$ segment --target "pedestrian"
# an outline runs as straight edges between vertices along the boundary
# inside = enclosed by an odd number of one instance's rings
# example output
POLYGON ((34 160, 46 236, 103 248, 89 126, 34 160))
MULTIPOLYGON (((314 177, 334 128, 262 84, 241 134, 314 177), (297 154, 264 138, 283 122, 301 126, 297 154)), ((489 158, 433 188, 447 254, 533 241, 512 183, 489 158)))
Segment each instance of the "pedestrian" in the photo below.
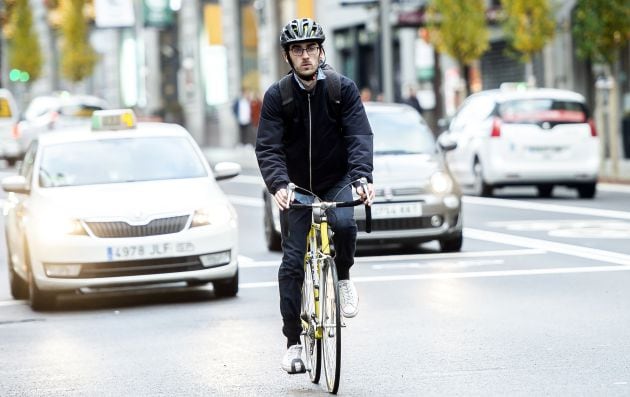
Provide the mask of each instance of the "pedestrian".
MULTIPOLYGON (((312 217, 309 211, 289 209, 287 186, 290 182, 308 189, 323 199, 352 200, 352 183, 364 176, 369 182, 367 192, 355 185, 358 194, 370 204, 374 196, 372 181, 373 159, 373 135, 357 87, 352 80, 331 70, 326 64, 323 44, 325 36, 322 26, 309 18, 291 20, 281 31, 280 40, 284 58, 291 68, 290 73, 268 89, 264 96, 256 145, 256 153, 260 170, 266 185, 287 224, 282 234, 283 257, 278 273, 280 307, 283 323, 282 331, 287 340, 287 349, 280 366, 290 374, 306 371, 301 356, 300 334, 302 330, 300 320, 301 290, 304 277, 303 263, 307 235, 312 217), (287 112, 283 93, 286 97, 287 87, 293 98, 291 112, 287 112), (328 97, 337 94, 339 90, 338 110, 328 97)), ((354 317, 358 311, 358 295, 350 276, 350 268, 354 262, 357 229, 353 208, 335 208, 329 218, 334 232, 335 258, 339 281, 341 312, 346 317, 354 317)))
POLYGON ((367 102, 372 100, 372 92, 370 88, 368 87, 363 87, 360 92, 360 97, 362 102, 367 102))
POLYGON ((422 114, 423 110, 417 97, 417 93, 415 89, 412 85, 408 85, 407 88, 405 97, 403 99, 403 103, 404 103, 414 108, 420 114, 422 114))
POLYGON ((251 120, 251 99, 249 91, 245 88, 243 88, 239 97, 233 102, 233 112, 239 126, 239 140, 242 145, 251 144, 250 138, 251 120))

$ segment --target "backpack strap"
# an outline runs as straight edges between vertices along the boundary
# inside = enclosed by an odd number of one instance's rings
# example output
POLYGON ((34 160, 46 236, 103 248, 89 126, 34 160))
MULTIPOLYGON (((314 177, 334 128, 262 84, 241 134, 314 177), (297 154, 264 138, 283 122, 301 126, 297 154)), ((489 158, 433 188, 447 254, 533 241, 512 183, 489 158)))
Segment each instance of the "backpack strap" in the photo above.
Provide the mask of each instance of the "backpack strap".
MULTIPOLYGON (((322 69, 326 77, 326 88, 329 107, 332 110, 334 119, 336 120, 339 127, 341 130, 341 84, 339 74, 331 68, 327 67, 322 69)), ((281 78, 279 82, 279 86, 281 95, 283 112, 283 117, 286 127, 294 115, 295 110, 295 106, 293 94, 293 89, 292 85, 293 73, 290 73, 281 78)))
POLYGON ((326 77, 327 85, 327 90, 328 100, 331 105, 331 110, 332 108, 334 118, 336 119, 339 127, 341 127, 341 84, 339 74, 331 68, 322 68, 323 71, 326 77))
POLYGON ((279 85, 281 94, 283 113, 283 117, 286 127, 294 114, 295 105, 294 101, 292 84, 291 79, 293 78, 293 74, 289 73, 282 78, 279 82, 279 85))

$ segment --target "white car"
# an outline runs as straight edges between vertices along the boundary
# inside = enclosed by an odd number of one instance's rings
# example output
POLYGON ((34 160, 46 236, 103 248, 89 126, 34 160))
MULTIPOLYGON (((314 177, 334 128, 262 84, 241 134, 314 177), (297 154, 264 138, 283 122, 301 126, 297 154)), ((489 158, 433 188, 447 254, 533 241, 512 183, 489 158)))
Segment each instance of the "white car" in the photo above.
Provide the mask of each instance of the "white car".
POLYGON ((550 197, 554 186, 563 185, 577 189, 580 198, 591 198, 595 197, 600 161, 600 145, 598 136, 583 96, 572 91, 553 89, 512 89, 506 88, 479 92, 467 98, 453 118, 445 134, 457 144, 457 148, 446 155, 451 170, 463 187, 470 186, 478 196, 491 196, 494 188, 515 185, 532 185, 537 187, 539 196, 550 197))
POLYGON ((76 126, 89 126, 93 112, 109 108, 105 100, 101 98, 89 95, 74 95, 64 91, 46 95, 38 96, 32 99, 24 112, 22 119, 18 122, 14 131, 14 137, 19 144, 20 148, 19 159, 23 156, 31 141, 41 134, 76 126))
POLYGON ((82 127, 39 136, 31 144, 18 174, 2 179, 2 188, 9 193, 4 211, 11 293, 16 299, 29 297, 31 306, 36 310, 54 306, 57 294, 64 292, 94 292, 100 289, 159 283, 184 282, 194 286, 212 282, 216 296, 235 296, 238 291, 237 213, 215 181, 236 176, 241 171, 237 163, 220 163, 211 169, 198 146, 187 131, 179 125, 160 123, 137 123, 131 110, 94 112, 92 128, 82 127))

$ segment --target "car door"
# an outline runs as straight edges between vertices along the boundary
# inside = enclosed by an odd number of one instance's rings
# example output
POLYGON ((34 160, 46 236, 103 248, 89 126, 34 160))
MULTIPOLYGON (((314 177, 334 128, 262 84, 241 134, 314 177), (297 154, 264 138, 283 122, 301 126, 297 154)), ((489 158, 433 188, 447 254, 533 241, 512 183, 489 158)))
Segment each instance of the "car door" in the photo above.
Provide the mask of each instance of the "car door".
POLYGON ((451 170, 461 184, 471 184, 473 180, 472 166, 474 157, 484 143, 483 139, 487 132, 484 123, 494 108, 494 102, 492 98, 486 95, 473 95, 464 102, 453 119, 449 127, 448 134, 457 144, 456 149, 447 153, 446 157, 451 170))

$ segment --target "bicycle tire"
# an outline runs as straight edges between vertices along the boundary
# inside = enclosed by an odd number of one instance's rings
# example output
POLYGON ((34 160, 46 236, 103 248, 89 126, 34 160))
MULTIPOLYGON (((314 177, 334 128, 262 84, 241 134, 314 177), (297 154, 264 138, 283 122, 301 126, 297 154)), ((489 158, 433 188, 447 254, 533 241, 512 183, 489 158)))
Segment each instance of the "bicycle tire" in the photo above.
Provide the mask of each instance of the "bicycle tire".
POLYGON ((302 289, 301 312, 301 321, 303 330, 302 335, 302 342, 305 354, 307 369, 310 379, 314 383, 319 383, 321 372, 321 339, 315 338, 315 328, 310 318, 315 315, 315 296, 313 286, 312 269, 310 264, 305 263, 305 275, 302 289))
POLYGON ((341 367, 341 320, 337 270, 333 259, 329 257, 324 260, 328 261, 323 270, 322 291, 321 295, 323 324, 322 346, 323 366, 326 379, 326 384, 328 392, 336 394, 339 388, 341 367))

